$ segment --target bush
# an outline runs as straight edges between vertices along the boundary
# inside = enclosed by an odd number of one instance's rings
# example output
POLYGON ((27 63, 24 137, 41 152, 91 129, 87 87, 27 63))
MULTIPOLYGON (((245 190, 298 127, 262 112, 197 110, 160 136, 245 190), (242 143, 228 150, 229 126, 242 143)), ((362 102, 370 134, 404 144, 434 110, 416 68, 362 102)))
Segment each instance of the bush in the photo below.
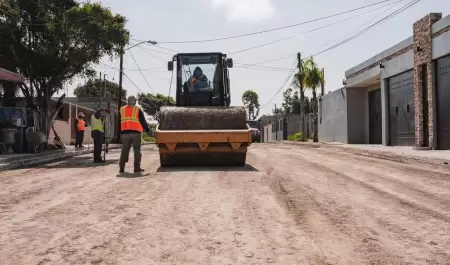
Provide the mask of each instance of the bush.
POLYGON ((289 135, 288 138, 289 141, 302 141, 302 133, 300 132, 298 132, 292 135, 289 135))
POLYGON ((142 136, 142 141, 145 142, 155 142, 155 138, 153 137, 152 137, 146 133, 143 133, 142 136))

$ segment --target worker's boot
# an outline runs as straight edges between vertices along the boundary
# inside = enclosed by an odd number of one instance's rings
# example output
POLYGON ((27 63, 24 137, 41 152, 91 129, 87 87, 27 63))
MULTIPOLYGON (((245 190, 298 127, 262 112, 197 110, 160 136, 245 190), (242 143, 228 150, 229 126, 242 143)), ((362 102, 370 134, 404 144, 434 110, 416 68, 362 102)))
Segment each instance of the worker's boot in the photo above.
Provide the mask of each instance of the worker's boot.
POLYGON ((135 173, 144 172, 145 170, 139 167, 135 168, 134 171, 135 173))
POLYGON ((101 157, 97 158, 94 158, 94 163, 105 163, 105 159, 104 161, 101 157))

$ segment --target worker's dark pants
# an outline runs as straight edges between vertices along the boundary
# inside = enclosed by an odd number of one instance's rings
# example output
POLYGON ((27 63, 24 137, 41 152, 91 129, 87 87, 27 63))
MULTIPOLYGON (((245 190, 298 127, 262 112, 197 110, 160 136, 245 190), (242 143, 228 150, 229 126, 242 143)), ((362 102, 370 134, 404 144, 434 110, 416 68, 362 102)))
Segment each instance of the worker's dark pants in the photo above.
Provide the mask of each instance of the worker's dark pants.
POLYGON ((124 170, 125 166, 125 163, 128 162, 129 158, 129 154, 131 147, 133 147, 134 157, 134 169, 136 170, 140 170, 141 158, 141 133, 137 132, 136 133, 132 132, 134 133, 126 133, 121 135, 122 145, 120 160, 119 165, 120 170, 124 170))
POLYGON ((83 143, 84 137, 84 131, 77 131, 76 134, 75 143, 75 147, 81 147, 83 143))
POLYGON ((101 154, 103 141, 104 133, 97 130, 95 130, 91 132, 91 135, 94 141, 94 161, 101 161, 102 159, 102 158, 101 154))

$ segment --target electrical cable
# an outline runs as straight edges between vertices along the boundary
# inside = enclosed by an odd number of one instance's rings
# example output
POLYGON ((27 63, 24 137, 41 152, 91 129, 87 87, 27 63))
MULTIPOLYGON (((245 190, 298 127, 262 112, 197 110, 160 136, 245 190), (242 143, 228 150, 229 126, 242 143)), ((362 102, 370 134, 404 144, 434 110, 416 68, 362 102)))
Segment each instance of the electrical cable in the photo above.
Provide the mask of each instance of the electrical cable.
POLYGON ((131 79, 126 73, 123 73, 123 74, 133 85, 145 98, 147 98, 150 103, 154 105, 155 108, 158 108, 158 106, 151 100, 150 99, 147 95, 146 93, 145 93, 141 90, 140 89, 131 79))
MULTIPOLYGON (((363 30, 341 42, 319 52, 306 58, 310 58, 328 51, 338 47, 350 41, 363 34, 372 28, 380 23, 393 17, 404 11, 417 3, 422 0, 413 0, 398 10, 397 10, 393 12, 387 16, 379 20, 363 30)), ((279 93, 284 87, 295 71, 295 66, 294 68, 286 80, 280 88, 276 93, 262 108, 263 108, 269 104, 279 93)))
POLYGON ((393 0, 384 0, 378 2, 366 5, 360 7, 334 14, 307 21, 305 21, 298 23, 281 27, 260 31, 243 34, 225 37, 210 39, 199 40, 179 41, 158 41, 158 43, 163 44, 183 44, 190 43, 209 42, 225 40, 251 36, 269 32, 295 27, 306 24, 326 19, 344 14, 359 10, 391 1, 393 0))
POLYGON ((145 76, 139 66, 131 51, 129 51, 129 52, 132 57, 132 59, 133 59, 141 74, 148 86, 152 91, 153 92, 154 92, 153 88, 150 85, 145 77, 145 76))
POLYGON ((171 93, 171 89, 173 80, 174 73, 174 69, 172 69, 171 73, 172 71, 171 78, 169 88, 169 93, 167 97, 166 105, 168 105, 170 100, 171 93))
POLYGON ((333 26, 352 19, 361 16, 381 9, 385 7, 394 5, 399 2, 404 1, 402 0, 401 0, 394 3, 392 3, 378 7, 362 13, 337 21, 323 26, 319 27, 303 32, 287 37, 270 42, 254 46, 240 50, 229 53, 227 54, 236 54, 263 47, 270 45, 290 39, 295 38, 299 36, 304 35, 329 27, 333 26))
POLYGON ((281 72, 292 71, 289 69, 277 69, 263 68, 259 68, 244 66, 234 66, 234 68, 238 68, 238 69, 240 68, 245 69, 256 70, 272 72, 281 72))
MULTIPOLYGON (((291 78, 294 73, 295 73, 297 64, 299 64, 295 61, 294 60, 293 68, 292 66, 291 71, 287 77, 284 82, 280 87, 272 98, 266 103, 261 107, 261 109, 265 108, 268 104, 270 104, 275 97, 280 93, 291 78)), ((296 60, 298 59, 294 59, 296 60)))
POLYGON ((332 46, 319 52, 318 52, 306 58, 310 58, 321 54, 338 47, 360 36, 375 26, 395 16, 409 8, 422 0, 414 0, 409 3, 398 10, 395 11, 383 18, 374 23, 356 34, 332 46))

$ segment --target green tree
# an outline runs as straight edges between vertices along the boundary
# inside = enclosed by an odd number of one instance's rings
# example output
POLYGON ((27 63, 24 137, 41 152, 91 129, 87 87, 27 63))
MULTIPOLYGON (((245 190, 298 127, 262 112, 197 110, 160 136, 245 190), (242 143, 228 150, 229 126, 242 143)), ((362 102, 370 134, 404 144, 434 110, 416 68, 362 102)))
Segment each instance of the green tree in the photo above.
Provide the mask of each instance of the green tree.
POLYGON ((129 33, 125 28, 126 20, 123 16, 115 15, 108 9, 97 3, 79 3, 74 0, 55 1, 41 0, 2 0, 3 5, 0 12, 0 50, 1 66, 7 69, 21 74, 26 77, 26 83, 20 85, 20 89, 31 105, 34 97, 39 97, 39 113, 41 117, 40 130, 49 133, 51 115, 48 104, 52 96, 60 90, 75 77, 91 77, 96 72, 92 69, 93 65, 98 64, 103 56, 115 57, 129 41, 129 33))
POLYGON ((175 101, 173 97, 168 96, 158 93, 155 95, 150 93, 146 94, 140 93, 137 96, 138 101, 140 105, 141 105, 144 112, 158 120, 158 115, 157 115, 160 108, 161 107, 166 105, 167 106, 171 106, 175 105, 175 101))
POLYGON ((256 120, 259 114, 260 109, 259 98, 258 94, 254 91, 252 90, 248 90, 243 93, 242 97, 242 101, 244 105, 245 108, 247 109, 248 119, 252 120, 256 120))
POLYGON ((289 87, 283 94, 283 101, 282 105, 283 113, 286 114, 300 114, 300 100, 298 91, 293 92, 293 88, 289 87))
MULTIPOLYGON (((98 79, 89 79, 85 84, 77 86, 73 92, 76 97, 100 97, 100 92, 104 96, 112 95, 111 96, 112 99, 117 100, 119 96, 119 86, 117 83, 106 80, 106 85, 104 80, 98 79)), ((122 88, 122 100, 125 100, 127 96, 127 91, 122 88)))
POLYGON ((281 108, 275 108, 273 109, 272 110, 272 115, 281 115, 279 114, 283 115, 284 114, 284 110, 281 108))
POLYGON ((305 62, 305 70, 304 81, 305 87, 311 89, 313 97, 312 100, 311 105, 314 114, 314 142, 318 142, 318 126, 317 115, 318 111, 317 96, 317 87, 324 83, 324 78, 322 72, 314 61, 312 57, 305 62))

